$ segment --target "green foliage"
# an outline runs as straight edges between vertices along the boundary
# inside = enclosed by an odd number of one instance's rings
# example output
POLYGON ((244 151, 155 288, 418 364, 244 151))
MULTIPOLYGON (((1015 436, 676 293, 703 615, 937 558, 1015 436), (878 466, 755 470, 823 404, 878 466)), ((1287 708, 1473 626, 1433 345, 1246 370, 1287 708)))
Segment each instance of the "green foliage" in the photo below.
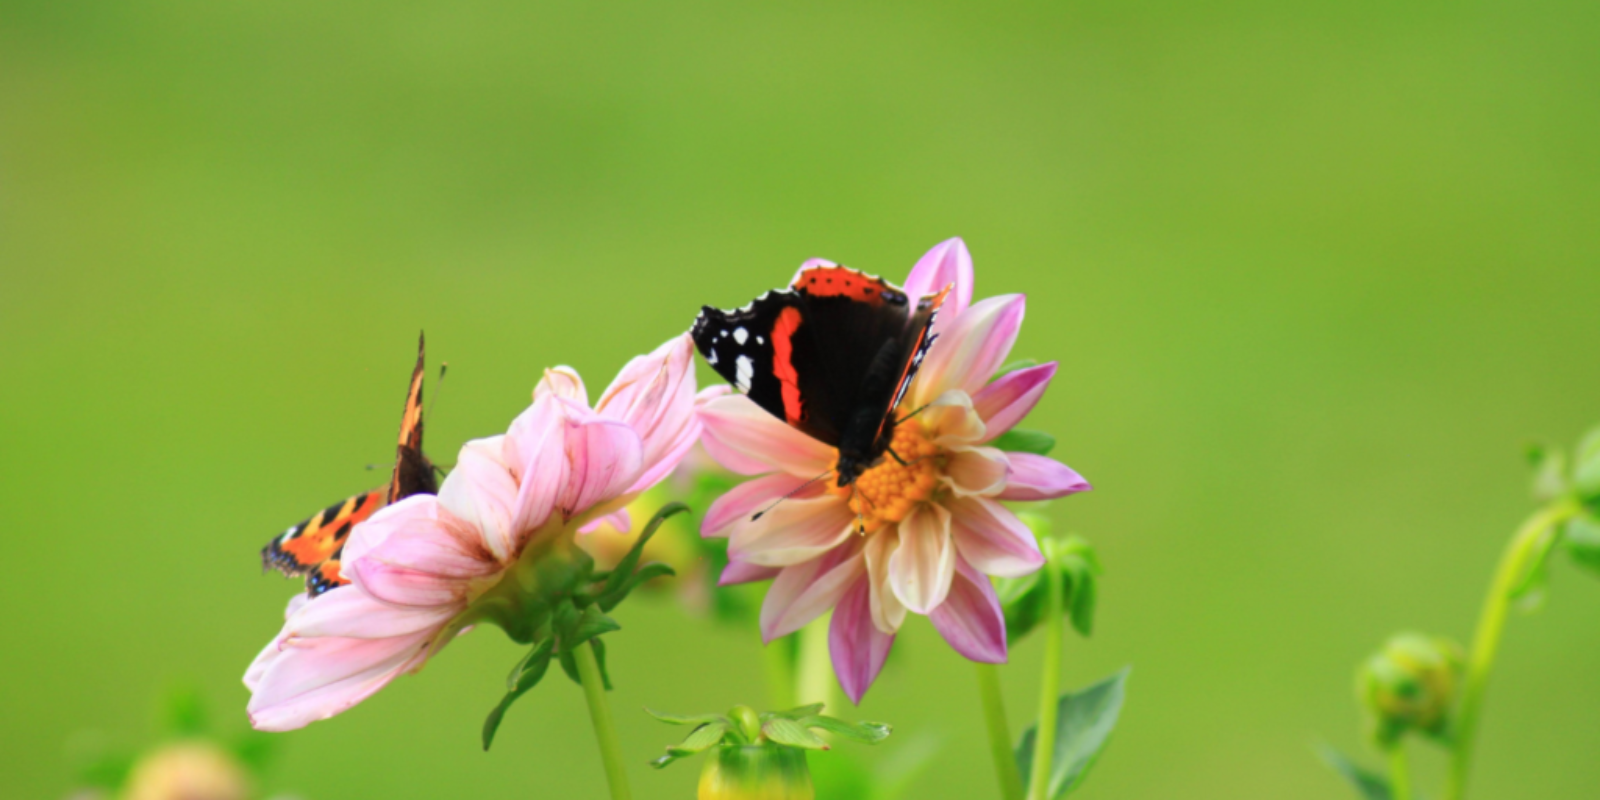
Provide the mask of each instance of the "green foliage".
POLYGON ((662 768, 681 758, 701 752, 717 744, 740 745, 769 745, 806 750, 828 750, 828 741, 812 732, 820 730, 869 744, 875 744, 886 739, 892 730, 888 724, 868 722, 851 722, 819 714, 824 705, 819 703, 781 711, 757 713, 747 706, 736 706, 726 715, 680 715, 646 709, 647 713, 661 721, 676 725, 697 725, 690 735, 677 745, 668 747, 665 755, 651 762, 653 767, 662 768))
POLYGON ((644 547, 668 517, 688 511, 682 503, 669 503, 656 513, 615 568, 607 572, 595 572, 593 560, 562 536, 528 549, 507 577, 482 597, 452 628, 483 618, 501 626, 515 640, 533 647, 511 670, 505 695, 486 717, 482 731, 483 749, 488 750, 509 707, 541 681, 553 658, 572 681, 581 683, 575 655, 577 647, 588 646, 593 649, 605 689, 613 688, 606 665, 605 646, 601 636, 621 629, 619 624, 606 614, 628 597, 633 590, 653 577, 673 574, 669 566, 653 563, 640 565, 644 547))
POLYGON ((1575 564, 1600 576, 1600 519, 1586 514, 1579 514, 1566 524, 1564 538, 1568 553, 1575 564))
MULTIPOLYGON (((1116 674, 1077 692, 1064 693, 1059 700, 1055 746, 1052 756, 1048 795, 1053 800, 1064 796, 1083 783, 1091 769, 1107 745, 1123 704, 1129 668, 1125 668, 1116 674)), ((1030 726, 1023 734, 1016 750, 1017 763, 1024 785, 1028 785, 1032 769, 1037 726, 1030 726)))
POLYGON ((1048 455, 1053 449, 1056 443, 1055 436, 1042 431, 1014 428, 993 439, 990 445, 1004 451, 1029 453, 1037 455, 1048 455))
MULTIPOLYGON (((1097 585, 1102 568, 1093 547, 1080 537, 1069 537, 1063 541, 1045 540, 1043 549, 1047 558, 1054 560, 1061 580, 1068 618, 1073 628, 1086 637, 1092 634, 1098 591, 1097 585)), ((996 588, 1006 621, 1008 643, 1018 642, 1037 627, 1044 614, 1048 600, 1048 586, 1046 576, 1051 570, 1042 569, 1028 575, 1017 578, 998 580, 996 588)), ((1032 525, 1037 524, 1033 519, 1023 518, 1032 525)))
POLYGON ((1318 749, 1323 762, 1348 781, 1364 800, 1391 800, 1391 793, 1388 780, 1383 776, 1365 769, 1330 746, 1325 745, 1318 749))

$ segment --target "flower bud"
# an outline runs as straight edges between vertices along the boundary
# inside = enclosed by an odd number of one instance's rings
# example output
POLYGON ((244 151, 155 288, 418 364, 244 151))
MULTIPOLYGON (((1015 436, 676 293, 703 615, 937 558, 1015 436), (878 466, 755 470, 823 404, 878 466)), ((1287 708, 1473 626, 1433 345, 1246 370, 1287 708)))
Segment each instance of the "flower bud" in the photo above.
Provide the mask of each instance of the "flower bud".
POLYGON ((247 800, 251 795, 248 777, 240 764, 226 752, 211 744, 199 741, 186 741, 165 746, 143 758, 133 767, 120 796, 124 800, 247 800))
POLYGON ((698 800, 814 800, 815 794, 804 750, 768 742, 761 744, 722 744, 708 753, 698 786, 698 800))
POLYGON ((1451 640, 1404 632, 1391 638, 1380 651, 1368 659, 1357 673, 1357 694, 1369 714, 1370 732, 1379 749, 1391 749, 1407 731, 1412 730, 1440 739, 1447 737, 1464 667, 1462 649, 1451 640))

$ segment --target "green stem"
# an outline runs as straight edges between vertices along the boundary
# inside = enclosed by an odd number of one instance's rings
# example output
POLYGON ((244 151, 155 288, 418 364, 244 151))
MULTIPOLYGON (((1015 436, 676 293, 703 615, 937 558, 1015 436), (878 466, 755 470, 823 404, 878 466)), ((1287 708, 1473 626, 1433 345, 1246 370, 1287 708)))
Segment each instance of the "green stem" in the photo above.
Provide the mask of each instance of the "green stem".
POLYGON ((764 663, 769 700, 773 709, 788 709, 798 706, 795 697, 795 679, 792 652, 794 643, 790 637, 786 636, 772 642, 763 648, 764 663))
POLYGON ((631 793, 622 757, 621 749, 605 692, 604 682, 592 646, 578 646, 573 653, 590 713, 592 723, 599 746, 612 800, 631 800, 631 793))
POLYGON ((1411 800, 1412 796, 1408 759, 1403 740, 1395 743, 1389 754, 1391 800, 1411 800))
POLYGON ((825 614, 802 628, 799 633, 800 641, 799 668, 795 698, 798 704, 824 703, 827 710, 832 711, 837 710, 841 704, 835 702, 838 698, 836 681, 833 675, 828 643, 831 614, 825 614))
POLYGON ((1048 601, 1045 617, 1041 626, 1045 634, 1045 652, 1039 703, 1039 713, 1028 793, 1029 800, 1049 800, 1049 787, 1057 727, 1064 628, 1064 603, 1063 590, 1056 561, 1049 552, 1051 542, 1046 542, 1045 579, 1048 587, 1048 601))
POLYGON ((1024 790, 1016 761, 1011 748, 1009 728, 1000 688, 998 668, 994 664, 975 663, 980 695, 987 727, 991 752, 994 762, 1002 800, 1024 800, 1024 790))
POLYGON ((1544 508, 1525 521, 1512 538, 1498 565, 1475 632, 1466 672, 1444 795, 1445 800, 1462 800, 1470 768, 1474 741, 1484 697, 1514 592, 1527 573, 1531 558, 1539 553, 1542 536, 1571 517, 1580 509, 1576 501, 1569 499, 1544 508))

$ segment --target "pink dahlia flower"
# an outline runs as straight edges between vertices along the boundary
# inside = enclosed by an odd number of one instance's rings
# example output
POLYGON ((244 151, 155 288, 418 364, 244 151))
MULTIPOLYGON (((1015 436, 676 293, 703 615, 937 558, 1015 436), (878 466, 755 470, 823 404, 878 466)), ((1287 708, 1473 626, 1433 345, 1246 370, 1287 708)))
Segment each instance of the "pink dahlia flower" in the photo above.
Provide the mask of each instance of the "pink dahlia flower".
POLYGON ((625 505, 667 475, 698 439, 692 343, 687 335, 672 339, 651 354, 631 360, 591 409, 582 380, 571 368, 549 369, 534 392, 534 400, 503 435, 468 442, 437 495, 417 495, 385 508, 352 531, 344 552, 343 570, 352 582, 310 600, 300 595, 290 602, 284 627, 249 668, 243 681, 253 694, 247 708, 254 728, 287 731, 338 714, 365 699, 402 673, 415 672, 467 622, 471 603, 497 584, 530 543, 547 541, 605 521, 626 526, 625 505))
POLYGON ((794 632, 831 608, 830 647, 835 670, 846 693, 857 703, 876 677, 908 612, 925 615, 955 650, 973 661, 999 663, 1007 658, 1003 615, 989 576, 1012 577, 1036 571, 1044 561, 1032 532, 1000 501, 1045 500, 1087 490, 1090 485, 1072 469, 1045 456, 999 450, 990 443, 1020 422, 1039 400, 1057 370, 1056 362, 1017 370, 991 381, 1010 353, 1025 314, 1023 295, 996 296, 973 303, 972 261, 964 242, 954 238, 935 247, 916 264, 904 286, 912 298, 954 285, 934 328, 939 334, 896 415, 923 411, 895 428, 892 448, 907 464, 886 458, 845 488, 812 479, 836 466, 836 450, 794 429, 727 387, 703 391, 699 410, 706 449, 729 470, 756 477, 725 494, 707 510, 702 535, 729 538, 730 563, 720 580, 726 584, 773 578, 760 615, 766 641, 794 632))

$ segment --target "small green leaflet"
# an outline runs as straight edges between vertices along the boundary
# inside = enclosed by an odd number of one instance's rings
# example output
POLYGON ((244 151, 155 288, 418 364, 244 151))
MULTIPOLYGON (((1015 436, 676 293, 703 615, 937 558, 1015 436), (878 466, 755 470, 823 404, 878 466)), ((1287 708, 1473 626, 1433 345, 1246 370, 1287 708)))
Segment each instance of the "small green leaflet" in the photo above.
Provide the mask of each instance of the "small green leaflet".
POLYGON ((1346 779, 1364 800, 1391 800, 1390 786, 1386 778, 1367 770, 1346 757, 1331 746, 1324 745, 1318 749, 1322 760, 1332 769, 1346 779))
POLYGON ((1048 455, 1053 449, 1056 443, 1055 437, 1045 432, 1018 428, 1014 428, 998 436, 988 444, 1003 451, 1029 453, 1042 456, 1048 455))
MULTIPOLYGON (((1117 721, 1124 699, 1129 668, 1125 668, 1114 675, 1080 691, 1063 694, 1060 698, 1055 749, 1051 762, 1051 774, 1048 786, 1048 797, 1052 800, 1063 797, 1082 783, 1107 744, 1117 721)), ((1030 726, 1024 733, 1015 753, 1024 785, 1028 785, 1032 768, 1037 726, 1030 726)))

